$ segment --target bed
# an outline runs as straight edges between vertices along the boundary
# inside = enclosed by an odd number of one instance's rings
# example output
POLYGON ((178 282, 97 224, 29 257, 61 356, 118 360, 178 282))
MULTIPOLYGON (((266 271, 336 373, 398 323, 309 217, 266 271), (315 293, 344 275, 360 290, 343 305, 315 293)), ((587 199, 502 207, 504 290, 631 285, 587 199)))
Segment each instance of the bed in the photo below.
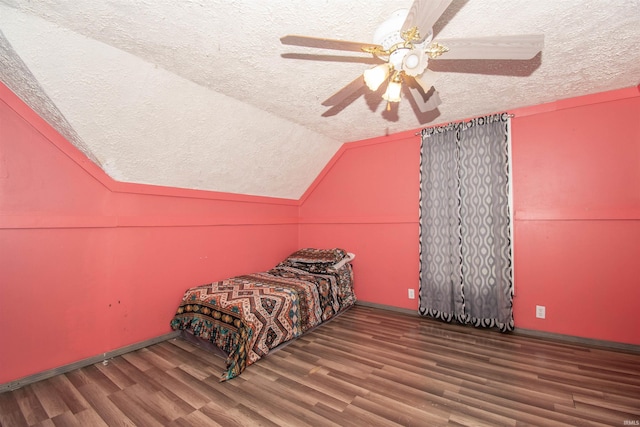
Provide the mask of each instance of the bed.
POLYGON ((331 319, 353 305, 356 299, 353 287, 353 271, 351 263, 355 255, 339 248, 327 249, 305 248, 295 252, 270 270, 235 277, 187 289, 170 324, 172 328, 209 342, 225 353, 227 370, 221 375, 221 382, 233 378, 241 374, 247 367, 266 355, 274 348, 298 337, 313 328, 331 319))

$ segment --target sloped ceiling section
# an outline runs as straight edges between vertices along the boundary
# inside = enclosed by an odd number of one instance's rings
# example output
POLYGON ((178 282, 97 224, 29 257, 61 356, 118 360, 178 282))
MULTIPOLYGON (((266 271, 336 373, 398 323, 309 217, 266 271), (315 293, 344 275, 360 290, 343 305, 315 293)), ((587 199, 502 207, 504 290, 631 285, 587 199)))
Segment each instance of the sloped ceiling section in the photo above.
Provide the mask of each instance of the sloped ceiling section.
POLYGON ((17 87, 25 102, 28 104, 43 118, 57 129, 59 133, 78 148, 89 158, 95 163, 100 163, 97 159, 60 112, 50 98, 48 98, 28 68, 14 50, 2 32, 0 30, 0 60, 3 65, 0 69, 0 79, 9 87, 18 92, 17 87))
MULTIPOLYGON (((286 198, 299 198, 342 143, 288 120, 185 78, 145 59, 36 16, 3 7, 1 26, 6 38, 35 77, 45 95, 24 99, 36 105, 36 111, 48 110, 38 105, 50 98, 71 126, 83 139, 99 164, 114 180, 286 198)), ((14 77, 8 81, 16 85, 18 95, 39 89, 14 77)), ((240 82, 236 91, 245 90, 240 82)), ((24 72, 17 69, 3 73, 24 72)))
POLYGON ((640 81, 640 0, 536 0, 454 0, 433 29, 440 38, 542 33, 546 36, 544 52, 530 61, 441 61, 429 66, 441 74, 436 86, 443 103, 435 111, 416 115, 411 103, 403 100, 396 111, 386 112, 378 93, 363 93, 334 116, 323 118, 321 102, 372 65, 339 52, 280 45, 281 35, 294 34, 368 42, 378 25, 395 10, 411 6, 411 0, 327 0, 310 2, 235 0, 134 0, 52 1, 0 0, 0 51, 3 61, 0 77, 13 90, 116 180, 294 199, 301 196, 342 143, 555 100, 638 85, 640 81))

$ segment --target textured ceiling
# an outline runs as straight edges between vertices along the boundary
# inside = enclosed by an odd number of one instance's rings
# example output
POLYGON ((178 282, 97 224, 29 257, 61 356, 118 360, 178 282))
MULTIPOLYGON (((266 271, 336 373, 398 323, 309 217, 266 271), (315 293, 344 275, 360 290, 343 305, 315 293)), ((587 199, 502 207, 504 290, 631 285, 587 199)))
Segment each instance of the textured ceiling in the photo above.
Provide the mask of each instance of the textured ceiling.
POLYGON ((321 102, 372 65, 354 59, 335 60, 335 55, 368 58, 363 55, 281 45, 278 38, 288 33, 369 42, 377 26, 395 10, 411 6, 411 0, 358 0, 293 2, 289 0, 136 0, 36 1, 0 0, 0 79, 113 178, 124 181, 296 199, 302 195, 342 143, 555 100, 638 85, 640 77, 640 0, 482 0, 454 1, 433 29, 440 38, 542 33, 546 36, 543 53, 530 61, 434 61, 429 67, 441 74, 435 86, 443 102, 437 110, 417 116, 408 100, 402 100, 397 109, 387 113, 378 94, 366 93, 347 105, 336 115, 323 118, 321 102))

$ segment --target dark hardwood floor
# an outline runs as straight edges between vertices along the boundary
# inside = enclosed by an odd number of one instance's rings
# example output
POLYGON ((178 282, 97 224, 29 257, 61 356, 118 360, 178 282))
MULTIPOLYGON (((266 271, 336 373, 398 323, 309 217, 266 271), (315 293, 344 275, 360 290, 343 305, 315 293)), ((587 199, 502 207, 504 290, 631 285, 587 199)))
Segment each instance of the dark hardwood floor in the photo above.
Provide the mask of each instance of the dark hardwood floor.
POLYGON ((251 426, 255 425, 274 426, 367 426, 407 425, 420 426, 459 425, 477 426, 518 425, 638 425, 640 421, 640 354, 629 353, 445 324, 416 316, 373 308, 357 306, 249 367, 240 377, 223 383, 217 381, 224 367, 223 359, 180 339, 170 340, 100 363, 0 394, 0 425, 5 426, 251 426))

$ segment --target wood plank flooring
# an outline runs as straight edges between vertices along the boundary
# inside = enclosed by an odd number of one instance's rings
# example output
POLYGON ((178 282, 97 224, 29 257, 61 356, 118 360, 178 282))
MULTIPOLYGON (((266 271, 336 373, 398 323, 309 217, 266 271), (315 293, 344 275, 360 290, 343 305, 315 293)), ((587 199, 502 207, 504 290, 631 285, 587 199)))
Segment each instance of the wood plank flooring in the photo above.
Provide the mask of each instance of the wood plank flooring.
POLYGON ((173 339, 100 363, 0 394, 0 426, 30 426, 398 426, 601 425, 638 425, 640 421, 640 355, 441 323, 416 316, 357 305, 342 315, 249 367, 240 377, 223 383, 217 381, 224 368, 224 360, 181 339, 173 339))

